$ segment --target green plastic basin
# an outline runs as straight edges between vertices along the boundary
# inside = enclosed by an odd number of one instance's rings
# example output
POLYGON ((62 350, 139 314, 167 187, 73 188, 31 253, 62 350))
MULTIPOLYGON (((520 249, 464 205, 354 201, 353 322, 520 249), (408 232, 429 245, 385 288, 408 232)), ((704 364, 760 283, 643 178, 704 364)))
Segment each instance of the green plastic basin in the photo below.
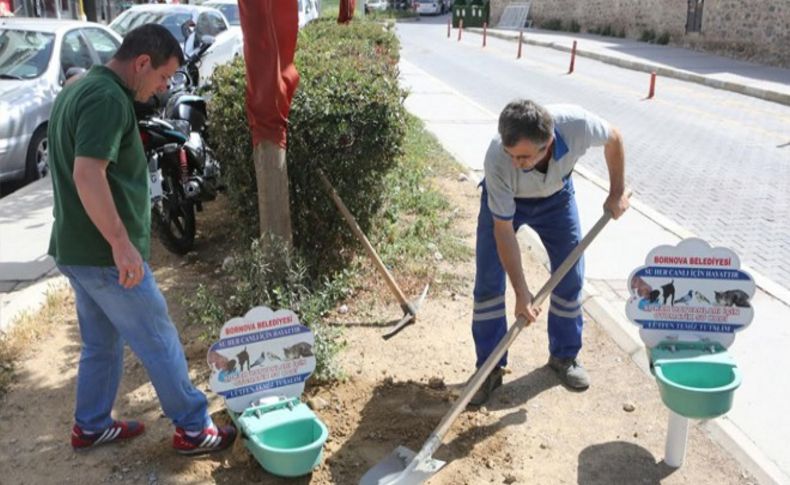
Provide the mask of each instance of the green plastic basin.
POLYGON ((660 394, 665 405, 680 416, 696 419, 711 419, 727 413, 732 407, 734 392, 741 384, 741 372, 733 363, 720 358, 709 362, 702 359, 680 359, 676 361, 657 362, 654 366, 654 371, 659 387, 660 394))
POLYGON ((246 439, 246 446, 261 466, 270 473, 284 477, 295 477, 308 474, 321 462, 323 446, 328 437, 328 431, 326 427, 310 409, 296 397, 282 402, 248 408, 241 416, 237 418, 246 439))
POLYGON ((311 472, 321 461, 323 447, 328 435, 328 431, 322 422, 318 418, 286 423, 270 429, 251 437, 248 447, 262 467, 271 473, 279 476, 288 477, 302 476, 311 472))

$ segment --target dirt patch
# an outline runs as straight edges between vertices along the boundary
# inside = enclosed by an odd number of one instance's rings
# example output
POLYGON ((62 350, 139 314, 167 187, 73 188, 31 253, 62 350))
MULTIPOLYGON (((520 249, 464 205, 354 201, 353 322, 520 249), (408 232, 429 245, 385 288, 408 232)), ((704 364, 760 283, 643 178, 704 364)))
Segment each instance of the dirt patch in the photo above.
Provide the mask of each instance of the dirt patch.
MULTIPOLYGON (((109 446, 86 453, 74 453, 68 444, 79 350, 79 336, 73 312, 45 338, 27 350, 16 379, 0 406, 0 436, 2 484, 105 483, 184 484, 213 483, 281 483, 350 484, 400 444, 417 451, 452 403, 473 371, 474 355, 470 326, 474 260, 470 258, 459 262, 437 261, 437 272, 417 322, 387 342, 380 335, 402 313, 381 282, 346 301, 348 313, 330 315, 326 320, 345 329, 347 348, 340 358, 349 378, 340 384, 308 388, 305 398, 317 404, 318 412, 330 431, 323 462, 311 475, 293 480, 278 479, 264 472, 239 442, 227 453, 199 458, 182 458, 170 450, 172 426, 164 417, 144 370, 134 355, 127 355, 124 377, 115 408, 118 416, 142 419, 148 426, 146 434, 132 442, 109 446)), ((686 464, 677 471, 662 463, 667 416, 653 380, 640 371, 595 322, 588 318, 581 358, 591 374, 592 387, 582 394, 565 390, 545 365, 547 358, 545 319, 527 329, 511 348, 509 374, 487 408, 462 413, 435 456, 448 463, 430 484, 526 483, 587 483, 748 484, 753 480, 695 424, 691 428, 686 464)), ((184 258, 173 256, 155 244, 151 262, 182 335, 193 378, 200 389, 207 390, 206 343, 198 339, 201 329, 186 322, 181 301, 201 283, 216 279, 232 242, 224 219, 225 201, 220 199, 198 215, 199 236, 196 252, 184 258)), ((455 228, 468 245, 473 248, 478 193, 472 183, 451 176, 434 180, 457 209, 455 228)), ((523 255, 528 280, 536 289, 548 278, 545 270, 528 254, 523 255)), ((227 421, 221 401, 209 392, 211 409, 218 420, 227 421)), ((407 281, 405 292, 415 296, 426 282, 417 278, 407 281)))

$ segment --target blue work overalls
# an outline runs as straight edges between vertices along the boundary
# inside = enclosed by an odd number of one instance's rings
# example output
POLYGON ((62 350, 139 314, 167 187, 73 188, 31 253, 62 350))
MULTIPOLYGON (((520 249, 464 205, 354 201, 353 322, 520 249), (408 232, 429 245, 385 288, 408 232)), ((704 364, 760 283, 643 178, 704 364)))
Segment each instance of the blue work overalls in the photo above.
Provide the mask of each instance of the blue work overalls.
MULTIPOLYGON (((480 367, 506 333, 507 329, 505 302, 506 274, 500 262, 493 231, 494 220, 488 206, 487 192, 484 180, 478 219, 476 251, 476 275, 474 289, 474 307, 472 329, 477 358, 476 366, 480 367)), ((547 251, 553 272, 581 240, 580 224, 572 180, 569 175, 564 182, 563 188, 550 196, 542 198, 515 198, 516 211, 512 221, 516 232, 524 223, 536 231, 547 251)), ((548 319, 549 351, 552 356, 563 358, 576 357, 582 345, 581 341, 583 322, 580 297, 583 283, 584 263, 582 257, 560 282, 551 294, 548 319)), ((534 295, 543 283, 537 282, 527 282, 534 295)), ((498 364, 505 367, 507 361, 507 353, 498 364)))

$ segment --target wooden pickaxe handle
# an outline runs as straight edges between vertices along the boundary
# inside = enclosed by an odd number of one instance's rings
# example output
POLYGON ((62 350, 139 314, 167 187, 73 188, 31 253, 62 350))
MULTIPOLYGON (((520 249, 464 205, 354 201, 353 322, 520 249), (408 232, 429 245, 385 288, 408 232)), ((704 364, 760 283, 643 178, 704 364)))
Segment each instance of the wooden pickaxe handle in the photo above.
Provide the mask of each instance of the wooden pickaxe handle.
POLYGON ((384 278, 387 284, 398 300, 403 311, 415 317, 416 311, 412 304, 408 301, 396 282, 367 238, 359 226, 356 220, 341 199, 323 171, 319 168, 317 172, 322 183, 337 207, 350 227, 352 231, 363 246, 376 267, 384 278))

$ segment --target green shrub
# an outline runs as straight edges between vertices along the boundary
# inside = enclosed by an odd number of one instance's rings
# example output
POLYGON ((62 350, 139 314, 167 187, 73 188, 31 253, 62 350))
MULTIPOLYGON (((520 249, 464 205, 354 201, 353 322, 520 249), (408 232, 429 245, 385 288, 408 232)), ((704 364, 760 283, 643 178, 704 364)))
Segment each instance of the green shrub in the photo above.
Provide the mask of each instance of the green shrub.
POLYGON ((665 45, 669 44, 670 40, 670 34, 667 32, 665 32, 656 38, 656 43, 661 45, 665 45))
POLYGON ((574 19, 575 20, 571 20, 569 27, 569 31, 574 33, 578 33, 581 29, 581 25, 574 19))
MULTIPOLYGON (((313 277, 331 275, 345 266, 354 254, 357 243, 318 181, 314 168, 321 165, 364 231, 368 230, 379 208, 387 173, 391 170, 401 151, 405 127, 404 93, 399 87, 397 78, 398 40, 392 32, 378 23, 361 21, 339 26, 334 19, 325 17, 312 22, 300 31, 295 62, 301 79, 292 104, 289 118, 287 159, 290 183, 291 209, 294 243, 313 277)), ((216 153, 222 163, 237 226, 246 229, 246 236, 255 236, 258 227, 257 198, 250 137, 245 112, 245 69, 242 58, 215 71, 209 115, 216 153)))
POLYGON ((643 31, 639 39, 640 41, 647 42, 651 43, 655 41, 656 35, 655 30, 654 32, 652 29, 648 29, 643 31))
POLYGON ((339 330, 328 326, 321 322, 321 316, 331 310, 337 301, 344 296, 349 273, 342 273, 331 281, 325 278, 317 282, 309 276, 305 263, 299 256, 274 240, 262 246, 258 240, 254 240, 248 249, 232 255, 226 268, 227 279, 210 288, 200 284, 195 295, 184 301, 190 321, 202 325, 204 338, 212 341, 216 339, 222 324, 233 317, 242 316, 253 307, 265 305, 275 310, 286 308, 294 311, 299 317, 302 324, 312 329, 315 339, 316 369, 313 376, 320 381, 329 381, 341 377, 342 373, 336 362, 335 356, 342 346, 338 338, 339 330))
POLYGON ((562 20, 557 18, 552 18, 554 19, 549 19, 545 21, 541 24, 541 28, 548 30, 559 31, 563 30, 563 24, 562 20))
POLYGON ((606 24, 602 29, 601 28, 600 35, 605 36, 612 36, 614 35, 614 31, 611 25, 606 24))

